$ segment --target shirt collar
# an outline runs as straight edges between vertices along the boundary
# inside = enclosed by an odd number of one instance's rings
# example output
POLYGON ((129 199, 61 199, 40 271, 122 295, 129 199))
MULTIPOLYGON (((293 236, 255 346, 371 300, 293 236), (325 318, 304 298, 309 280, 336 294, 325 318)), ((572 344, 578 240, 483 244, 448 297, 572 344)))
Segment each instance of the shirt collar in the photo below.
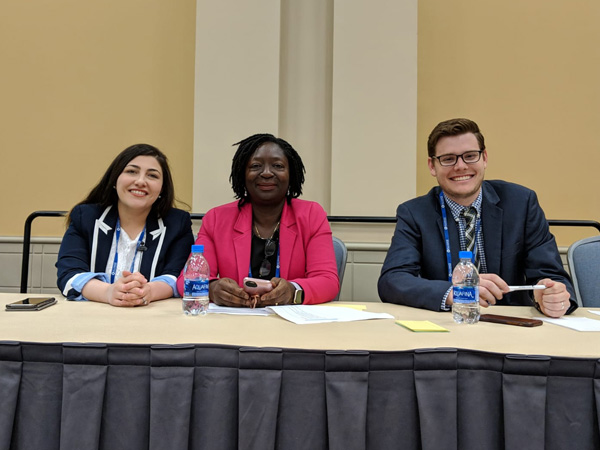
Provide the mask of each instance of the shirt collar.
MULTIPOLYGON (((466 207, 457 203, 449 198, 445 193, 443 193, 446 204, 450 210, 455 221, 459 221, 462 211, 468 207, 466 207)), ((480 189, 478 196, 470 206, 475 208, 477 211, 477 215, 481 216, 482 197, 483 189, 480 189)))

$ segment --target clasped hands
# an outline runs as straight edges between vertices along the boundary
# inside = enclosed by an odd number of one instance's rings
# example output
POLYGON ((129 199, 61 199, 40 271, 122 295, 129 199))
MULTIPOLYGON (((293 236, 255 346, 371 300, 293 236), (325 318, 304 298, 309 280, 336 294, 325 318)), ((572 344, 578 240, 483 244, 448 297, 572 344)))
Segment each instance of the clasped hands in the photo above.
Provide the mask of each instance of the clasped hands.
POLYGON ((250 295, 241 288, 234 279, 226 278, 221 278, 210 282, 209 289, 209 297, 216 305, 231 307, 260 307, 284 305, 291 304, 296 289, 291 283, 282 278, 272 278, 271 282, 274 288, 269 292, 257 298, 250 295))
MULTIPOLYGON (((549 317, 557 318, 562 316, 566 313, 570 306, 570 295, 563 283, 546 278, 539 281, 537 284, 545 285, 546 289, 533 291, 535 300, 538 304, 542 313, 549 317)), ((509 293, 509 286, 499 275, 486 273, 487 274, 480 274, 479 299, 480 306, 485 307, 496 304, 496 301, 502 298, 504 294, 509 293)))
POLYGON ((108 303, 114 306, 130 307, 147 305, 151 300, 151 286, 143 275, 139 272, 135 272, 123 271, 122 277, 109 286, 107 293, 107 299, 108 303))

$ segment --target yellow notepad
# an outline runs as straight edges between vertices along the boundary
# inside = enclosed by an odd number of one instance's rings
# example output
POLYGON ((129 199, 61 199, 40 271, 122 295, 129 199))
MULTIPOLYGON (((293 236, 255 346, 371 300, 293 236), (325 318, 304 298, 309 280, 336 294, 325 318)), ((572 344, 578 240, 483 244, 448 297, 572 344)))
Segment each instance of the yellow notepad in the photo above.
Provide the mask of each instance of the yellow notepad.
POLYGON ((417 332, 447 332, 450 331, 434 323, 427 320, 417 321, 397 320, 396 323, 412 331, 417 332))

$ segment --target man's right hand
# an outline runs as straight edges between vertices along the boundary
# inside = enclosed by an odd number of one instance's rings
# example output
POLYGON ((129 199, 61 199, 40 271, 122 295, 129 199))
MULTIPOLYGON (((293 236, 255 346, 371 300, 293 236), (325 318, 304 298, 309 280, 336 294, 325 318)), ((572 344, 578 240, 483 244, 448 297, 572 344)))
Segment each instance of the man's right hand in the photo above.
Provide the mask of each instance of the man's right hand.
POLYGON ((502 278, 495 274, 486 273, 480 275, 479 301, 481 306, 485 307, 496 304, 496 301, 501 299, 503 295, 509 292, 509 286, 502 278))
MULTIPOLYGON (((496 274, 485 273, 480 275, 479 298, 479 302, 482 307, 487 307, 496 304, 496 301, 501 299, 503 295, 509 292, 508 284, 496 274)), ((446 305, 450 306, 453 302, 452 289, 446 300, 446 305)))

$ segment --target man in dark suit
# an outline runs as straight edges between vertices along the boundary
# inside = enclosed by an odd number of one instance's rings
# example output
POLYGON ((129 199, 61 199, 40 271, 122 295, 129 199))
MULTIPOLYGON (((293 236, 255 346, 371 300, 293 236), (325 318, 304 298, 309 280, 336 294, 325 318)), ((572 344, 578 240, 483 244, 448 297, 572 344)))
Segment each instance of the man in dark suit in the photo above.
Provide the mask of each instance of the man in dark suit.
POLYGON ((452 304, 451 276, 453 267, 457 264, 459 251, 472 250, 480 272, 480 304, 484 307, 495 304, 508 305, 534 305, 547 316, 560 317, 577 309, 572 283, 563 267, 557 247, 535 193, 525 187, 502 181, 483 181, 488 158, 483 136, 475 122, 467 119, 451 119, 437 125, 428 138, 428 166, 439 185, 425 195, 403 203, 397 208, 397 226, 377 284, 381 301, 435 310, 449 310, 452 304), (547 288, 543 290, 509 292, 509 285, 542 284, 547 288))

